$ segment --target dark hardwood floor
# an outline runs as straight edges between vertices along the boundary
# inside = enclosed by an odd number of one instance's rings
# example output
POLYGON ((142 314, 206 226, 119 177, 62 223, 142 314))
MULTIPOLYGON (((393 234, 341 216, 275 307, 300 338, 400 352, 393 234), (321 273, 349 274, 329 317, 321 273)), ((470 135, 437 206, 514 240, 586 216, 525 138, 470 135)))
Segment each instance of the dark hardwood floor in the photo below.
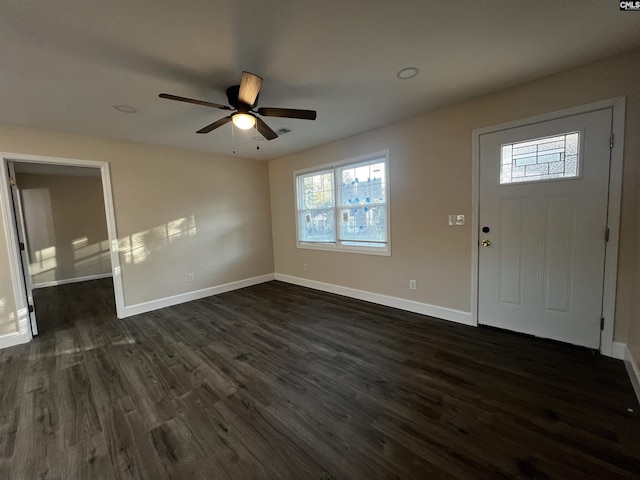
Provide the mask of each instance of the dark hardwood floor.
POLYGON ((28 344, 0 351, 0 479, 232 479, 275 478, 371 479, 386 478, 455 479, 560 478, 639 479, 640 469, 640 411, 622 362, 576 348, 493 330, 467 327, 278 282, 268 283, 125 319, 116 319, 110 280, 57 290, 61 298, 55 300, 65 321, 28 344))
POLYGON ((112 318, 115 310, 113 284, 111 278, 99 281, 90 281, 33 289, 34 302, 36 310, 38 329, 39 335, 63 329, 73 328, 78 321, 92 320, 98 317, 112 318))

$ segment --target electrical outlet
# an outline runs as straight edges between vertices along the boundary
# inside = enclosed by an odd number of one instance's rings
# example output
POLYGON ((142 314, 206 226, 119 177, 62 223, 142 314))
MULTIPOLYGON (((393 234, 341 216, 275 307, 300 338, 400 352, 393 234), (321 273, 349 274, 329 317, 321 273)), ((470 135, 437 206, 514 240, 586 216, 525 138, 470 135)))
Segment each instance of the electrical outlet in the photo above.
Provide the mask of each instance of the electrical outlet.
POLYGON ((194 282, 194 273, 189 273, 188 276, 188 282, 194 282))
POLYGON ((416 280, 412 279, 409 282, 409 288, 412 290, 416 290, 417 286, 417 284, 416 280))

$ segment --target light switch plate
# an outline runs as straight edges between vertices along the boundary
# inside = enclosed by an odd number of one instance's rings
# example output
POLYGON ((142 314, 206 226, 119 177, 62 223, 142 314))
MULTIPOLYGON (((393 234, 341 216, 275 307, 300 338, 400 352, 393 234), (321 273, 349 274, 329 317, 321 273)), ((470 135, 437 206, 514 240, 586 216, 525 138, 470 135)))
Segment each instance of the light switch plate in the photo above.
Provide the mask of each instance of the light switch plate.
POLYGON ((449 226, 461 226, 465 224, 465 215, 457 214, 452 214, 454 215, 449 215, 448 218, 449 226))

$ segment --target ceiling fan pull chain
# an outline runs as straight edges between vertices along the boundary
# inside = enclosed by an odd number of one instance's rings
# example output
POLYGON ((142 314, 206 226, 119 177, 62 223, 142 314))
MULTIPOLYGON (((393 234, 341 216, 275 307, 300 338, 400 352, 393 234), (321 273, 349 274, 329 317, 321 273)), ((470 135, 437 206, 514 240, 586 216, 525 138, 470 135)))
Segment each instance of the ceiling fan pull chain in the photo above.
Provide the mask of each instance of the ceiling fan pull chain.
POLYGON ((232 151, 234 155, 236 154, 235 141, 235 130, 233 122, 231 126, 232 128, 232 135, 233 149, 232 151))
POLYGON ((257 127, 257 122, 255 125, 255 130, 256 134, 255 139, 256 137, 256 150, 260 150, 259 143, 259 133, 257 127))

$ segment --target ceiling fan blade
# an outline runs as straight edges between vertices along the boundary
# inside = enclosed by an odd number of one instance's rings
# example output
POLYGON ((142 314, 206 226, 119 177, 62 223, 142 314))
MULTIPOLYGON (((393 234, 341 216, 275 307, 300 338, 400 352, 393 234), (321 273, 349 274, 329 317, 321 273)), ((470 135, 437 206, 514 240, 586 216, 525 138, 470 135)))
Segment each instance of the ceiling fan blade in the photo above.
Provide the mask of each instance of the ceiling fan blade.
POLYGON ((257 109, 257 113, 264 116, 280 117, 302 119, 315 120, 317 115, 316 111, 312 110, 287 109, 281 108, 272 108, 265 107, 257 109))
POLYGON ((242 75, 238 96, 238 102, 252 107, 255 103, 263 81, 262 78, 249 72, 244 71, 242 75))
POLYGON ((210 102, 193 99, 187 98, 165 93, 161 93, 158 97, 173 100, 205 106, 226 110, 231 110, 231 108, 225 105, 218 104, 210 102))
POLYGON ((277 138, 279 136, 261 119, 257 117, 256 118, 257 130, 265 139, 270 140, 277 138))
POLYGON ((216 121, 209 125, 204 127, 196 132, 196 133, 203 134, 211 132, 211 131, 224 125, 232 120, 231 115, 228 116, 216 121))

